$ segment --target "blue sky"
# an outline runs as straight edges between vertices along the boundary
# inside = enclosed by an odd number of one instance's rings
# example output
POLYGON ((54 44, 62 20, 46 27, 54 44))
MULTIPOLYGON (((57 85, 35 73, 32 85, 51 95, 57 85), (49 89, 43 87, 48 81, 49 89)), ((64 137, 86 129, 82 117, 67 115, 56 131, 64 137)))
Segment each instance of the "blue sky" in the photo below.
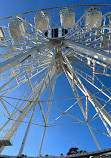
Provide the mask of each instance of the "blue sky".
POLYGON ((39 9, 44 8, 58 6, 66 5, 83 4, 111 4, 111 1, 109 0, 89 0, 91 1, 87 0, 0 0, 1 7, 0 10, 0 18, 6 17, 10 15, 23 12, 31 10, 39 9))
MULTIPOLYGON (((42 154, 43 155, 47 154, 52 155, 59 155, 62 153, 65 155, 72 146, 77 147, 81 150, 89 150, 87 151, 97 150, 97 147, 95 147, 95 144, 90 133, 89 134, 88 128, 84 125, 80 125, 76 124, 73 129, 73 125, 65 127, 63 126, 56 127, 50 128, 52 129, 47 129, 46 136, 44 143, 42 154), (89 135, 88 139, 87 135, 89 135)), ((0 0, 0 7, 1 5, 0 12, 0 19, 11 15, 33 10, 44 8, 59 6, 67 5, 82 4, 111 4, 111 0, 0 0)), ((27 140, 27 143, 24 150, 24 154, 34 156, 38 155, 39 146, 41 141, 42 131, 43 133, 43 127, 39 127, 32 125, 31 129, 29 133, 29 136, 27 140)), ((66 77, 63 75, 58 78, 61 80, 57 80, 56 86, 55 93, 54 97, 57 98, 73 97, 73 92, 72 94, 71 89, 67 81, 68 80, 63 79, 66 77), (67 83, 67 86, 65 86, 65 90, 66 91, 62 90, 62 86, 66 85, 67 83)), ((23 124, 16 134, 16 138, 14 142, 14 146, 11 150, 8 146, 3 152, 3 154, 9 154, 16 155, 18 152, 21 142, 20 137, 24 137, 24 132, 26 128, 26 123, 25 125, 23 124)), ((110 140, 105 138, 107 137, 103 137, 102 141, 104 141, 104 144, 99 140, 103 148, 111 146, 110 140)), ((60 122, 64 121, 68 122, 70 118, 65 118, 63 117, 60 122)), ((72 100, 68 101, 70 102, 65 101, 66 107, 67 105, 68 104, 73 104, 72 100)), ((62 101, 60 102, 59 100, 58 104, 60 107, 63 103, 62 101)), ((96 133, 98 138, 102 138, 102 134, 101 137, 98 133, 94 132, 96 133)), ((39 118, 39 112, 35 117, 39 118)), ((54 114, 54 112, 52 109, 52 114, 54 114)), ((97 122, 97 123, 99 127, 99 122, 97 122)), ((106 10, 103 7, 104 11, 106 10)), ((76 112, 75 115, 77 114, 76 112)), ((80 116, 81 118, 81 113, 80 116)))

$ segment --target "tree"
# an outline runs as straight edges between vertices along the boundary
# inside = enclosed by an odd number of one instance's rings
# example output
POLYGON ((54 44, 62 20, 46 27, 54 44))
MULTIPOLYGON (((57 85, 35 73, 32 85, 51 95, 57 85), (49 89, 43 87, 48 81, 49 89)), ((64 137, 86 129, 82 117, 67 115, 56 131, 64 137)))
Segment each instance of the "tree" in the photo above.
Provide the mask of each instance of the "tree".
POLYGON ((78 152, 78 148, 76 148, 72 147, 68 152, 67 155, 71 155, 79 153, 78 152))
POLYGON ((83 150, 77 151, 80 149, 72 147, 68 152, 67 155, 71 155, 78 154, 87 153, 86 149, 84 152, 83 150))
POLYGON ((80 150, 79 153, 87 153, 87 151, 85 150, 80 150))

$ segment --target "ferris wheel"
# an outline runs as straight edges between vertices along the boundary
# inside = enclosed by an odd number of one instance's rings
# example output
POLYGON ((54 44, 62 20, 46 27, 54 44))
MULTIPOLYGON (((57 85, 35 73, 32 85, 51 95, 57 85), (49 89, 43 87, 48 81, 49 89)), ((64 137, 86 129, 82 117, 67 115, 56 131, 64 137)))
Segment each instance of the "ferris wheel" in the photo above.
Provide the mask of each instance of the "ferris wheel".
MULTIPOLYGON (((11 16, 0 20, 0 87, 0 153, 8 147, 12 148, 15 144, 14 143, 15 138, 19 136, 18 130, 22 131, 22 125, 25 124, 25 128, 23 130, 23 139, 21 139, 21 143, 18 155, 21 156, 25 147, 31 128, 35 125, 35 128, 43 127, 43 137, 42 135, 38 156, 42 155, 42 150, 44 143, 45 135, 51 127, 65 126, 66 130, 69 128, 73 131, 77 127, 79 131, 85 138, 84 140, 80 139, 85 142, 90 136, 97 149, 99 150, 111 147, 111 66, 111 12, 108 5, 73 5, 71 6, 55 7, 31 11, 11 16), (103 6, 107 8, 107 12, 102 12, 103 6), (68 89, 68 87, 71 91, 71 94, 68 89)), ((36 135, 40 138, 41 133, 37 132, 36 135)), ((62 135, 66 131, 61 129, 62 135)))

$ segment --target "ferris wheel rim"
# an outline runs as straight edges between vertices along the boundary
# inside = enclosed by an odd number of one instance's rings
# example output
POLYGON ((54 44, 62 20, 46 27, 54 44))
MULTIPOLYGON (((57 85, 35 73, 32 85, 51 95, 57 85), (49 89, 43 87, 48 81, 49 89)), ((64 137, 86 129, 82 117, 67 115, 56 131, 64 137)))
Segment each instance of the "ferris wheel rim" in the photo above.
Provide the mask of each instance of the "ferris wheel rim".
POLYGON ((68 5, 62 6, 52 7, 39 9, 25 12, 16 14, 14 14, 10 16, 0 19, 0 21, 4 20, 18 16, 26 14, 35 12, 40 11, 48 10, 61 8, 70 7, 75 7, 88 6, 93 6, 91 7, 96 6, 100 6, 107 7, 111 7, 111 4, 79 4, 75 5, 68 5))
POLYGON ((25 12, 20 14, 16 14, 6 18, 2 19, 0 19, 0 21, 3 20, 13 17, 20 15, 21 15, 33 12, 39 11, 43 10, 41 11, 45 10, 54 9, 65 7, 71 7, 72 6, 72 7, 76 6, 74 7, 79 6, 111 6, 111 5, 106 5, 108 4, 104 5, 106 4, 101 5, 97 4, 95 5, 91 4, 93 5, 89 4, 87 5, 76 5, 65 6, 55 7, 43 9, 35 10, 29 12, 25 12))

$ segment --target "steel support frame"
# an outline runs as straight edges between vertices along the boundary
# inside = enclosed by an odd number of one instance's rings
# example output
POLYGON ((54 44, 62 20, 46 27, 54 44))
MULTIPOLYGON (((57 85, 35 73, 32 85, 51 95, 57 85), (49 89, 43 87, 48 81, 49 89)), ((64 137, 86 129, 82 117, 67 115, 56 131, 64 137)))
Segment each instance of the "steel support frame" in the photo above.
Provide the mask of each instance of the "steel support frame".
POLYGON ((99 113, 101 113, 106 122, 111 126, 111 117, 108 113, 102 106, 98 101, 88 89, 88 87, 87 89, 85 85, 84 87, 84 85, 81 81, 79 77, 77 76, 76 72, 75 72, 70 64, 70 63, 65 55, 63 54, 64 57, 63 57, 66 63, 68 68, 69 68, 70 72, 66 71, 68 72, 69 75, 70 73, 70 77, 72 80, 79 88, 83 93, 85 96, 88 96, 88 99, 92 104, 95 108, 97 112, 99 109, 99 113))
MULTIPOLYGON (((86 95, 84 96, 90 96, 88 98, 89 100, 96 109, 97 112, 99 110, 106 122, 111 126, 111 117, 103 107, 102 109, 102 106, 93 95, 90 91, 86 88, 85 87, 77 75, 76 72, 75 72, 70 64, 69 60, 67 58, 64 54, 63 52, 63 58, 64 58, 67 64, 67 65, 69 68, 71 72, 72 78, 79 87, 83 93, 84 94, 86 95), (96 106, 95 105, 97 105, 97 109, 96 106), (104 109, 103 110, 103 111, 100 110, 104 109)), ((111 58, 110 59, 111 61, 111 58)))
POLYGON ((22 144, 20 148, 18 156, 21 156, 24 148, 25 144, 28 134, 32 121, 34 116, 37 105, 37 103, 36 101, 31 115, 31 116, 26 130, 25 135, 23 139, 22 144))
POLYGON ((50 87, 49 91, 49 95, 48 100, 50 100, 47 106, 47 111, 46 115, 45 122, 44 130, 42 139, 39 152, 39 158, 41 156, 42 148, 43 148, 43 144, 45 136, 48 123, 49 116, 51 108, 52 101, 54 92, 55 84, 57 76, 57 72, 56 71, 52 82, 51 84, 51 82, 50 75, 49 78, 49 89, 50 87))
POLYGON ((63 41, 62 39, 63 44, 68 47, 72 48, 77 51, 78 51, 82 54, 85 54, 89 56, 99 60, 103 62, 103 63, 110 64, 111 66, 111 54, 107 54, 106 52, 102 51, 92 48, 89 47, 75 42, 73 41, 64 39, 63 41))
POLYGON ((0 91, 1 91, 9 84, 13 81, 19 76, 23 73, 27 71, 29 69, 30 69, 31 66, 35 63, 39 66, 41 63, 41 61, 42 63, 47 56, 48 54, 47 52, 44 57, 43 55, 43 57, 36 60, 35 61, 35 62, 30 64, 30 65, 25 68, 20 72, 13 77, 6 83, 0 87, 0 91))
MULTIPOLYGON (((69 70, 69 72, 66 68, 66 66, 65 68, 63 63, 62 66, 63 64, 63 69, 68 79, 72 89, 76 97, 77 92, 77 90, 75 94, 75 85, 77 85, 77 86, 88 99, 92 104, 97 112, 99 113, 99 117, 100 117, 104 125, 105 120, 106 122, 110 124, 111 122, 109 114, 107 113, 105 109, 103 109, 105 110, 101 112, 100 107, 102 107, 101 105, 91 93, 83 84, 77 75, 74 71, 68 60, 66 56, 62 53, 63 57, 63 62, 64 64, 64 61, 67 66, 69 70), (101 114, 102 116, 104 118, 101 118, 101 114)), ((92 130, 89 123, 86 118, 87 118, 87 116, 83 108, 82 104, 81 104, 79 98, 78 101, 79 105, 82 105, 80 107, 84 117, 90 130, 93 137, 99 150, 100 150, 100 147, 92 130)), ((110 129, 105 126, 109 134, 110 134, 109 130, 110 129)))
MULTIPOLYGON (((0 131, 2 131, 10 121, 11 120, 15 117, 16 113, 20 110, 21 106, 22 108, 23 106, 25 102, 25 100, 17 109, 17 104, 15 108, 16 111, 14 112, 13 110, 13 112, 10 116, 8 120, 0 129, 0 131)), ((4 89, 7 85, 13 81, 20 75, 25 72, 27 72, 28 68, 30 68, 33 64, 32 62, 31 65, 30 65, 16 75, 12 78, 6 83, 2 86, 1 85, 0 90, 4 89)), ((48 53, 46 53, 44 57, 43 59, 43 57, 39 59, 41 59, 39 62, 38 58, 35 62, 37 63, 38 67, 42 61, 47 57, 48 53)), ((37 85, 28 96, 26 99, 27 101, 32 94, 33 96, 34 91, 36 91, 36 90, 39 85, 37 85)), ((14 89, 14 86, 13 88, 9 90, 6 92, 5 93, 5 94, 2 94, 1 98, 0 98, 3 104, 3 100, 2 97, 4 95, 7 93, 12 92, 10 91, 14 89)), ((15 88, 19 86, 22 85, 20 84, 17 86, 15 86, 15 88)), ((22 95, 25 93, 25 90, 24 91, 22 95)), ((7 110, 9 109, 6 109, 7 113, 8 111, 7 110)), ((41 83, 42 82, 38 83, 41 84, 41 83)), ((26 88, 24 88, 27 89, 27 85, 26 88)))
POLYGON ((99 144, 94 134, 88 121, 87 121, 85 112, 82 104, 79 98, 79 96, 76 88, 76 92, 75 89, 75 85, 73 84, 76 84, 71 82, 73 81, 71 81, 69 76, 68 76, 67 72, 63 66, 63 68, 65 73, 68 80, 70 84, 74 94, 77 99, 79 106, 86 121, 88 127, 90 131, 97 146, 99 150, 101 149, 99 144))
POLYGON ((52 124, 54 123, 65 114, 65 115, 70 116, 68 117, 75 119, 73 120, 79 121, 76 123, 84 123, 84 121, 82 121, 79 119, 73 116, 68 114, 67 112, 76 104, 77 104, 77 100, 76 102, 69 107, 69 108, 64 111, 62 111, 54 107, 51 107, 58 111, 62 113, 62 114, 58 116, 55 120, 51 122, 48 126, 49 127, 54 126, 52 124))
POLYGON ((84 54, 79 53, 79 51, 75 51, 74 49, 70 48, 69 51, 68 55, 67 53, 68 56, 73 58, 77 60, 78 58, 79 64, 78 62, 73 64, 76 64, 74 65, 82 66, 81 63, 82 65, 83 63, 83 67, 87 69, 88 67, 86 66, 89 66, 92 71, 94 67, 95 69, 96 67, 95 71, 95 74, 99 74, 109 76, 111 77, 110 72, 109 74, 107 70, 111 70, 111 67, 109 65, 98 60, 96 60, 91 57, 87 56, 84 54), (98 70, 101 68, 102 70, 102 72, 98 70), (95 64, 92 66, 92 65, 94 62, 95 64))
MULTIPOLYGON (((18 55, 17 55, 14 57, 5 61, 0 63, 0 74, 14 67, 15 66, 16 66, 21 63, 28 58, 34 55, 35 54, 37 54, 44 50, 48 48, 53 48, 54 46, 53 44, 52 46, 49 40, 48 42, 46 42, 40 45, 41 46, 36 46, 27 51, 28 52, 23 53, 23 52, 18 55)), ((54 44, 57 45, 59 44, 54 44)))
MULTIPOLYGON (((2 138, 3 139, 8 139, 10 140, 12 136, 13 136, 17 129, 20 125, 23 120, 34 105, 36 101, 37 104, 40 98, 42 93, 49 83, 48 75, 49 77, 50 75, 50 79, 54 76, 56 68, 54 66, 54 57, 53 57, 48 70, 47 71, 45 76, 39 86, 39 89, 37 86, 37 90, 34 91, 30 99, 30 100, 34 100, 33 101, 31 104, 30 102, 26 104, 17 117, 13 123, 9 128, 5 134, 2 138)), ((0 150, 1 153, 2 151, 4 148, 5 147, 1 147, 0 150)))

